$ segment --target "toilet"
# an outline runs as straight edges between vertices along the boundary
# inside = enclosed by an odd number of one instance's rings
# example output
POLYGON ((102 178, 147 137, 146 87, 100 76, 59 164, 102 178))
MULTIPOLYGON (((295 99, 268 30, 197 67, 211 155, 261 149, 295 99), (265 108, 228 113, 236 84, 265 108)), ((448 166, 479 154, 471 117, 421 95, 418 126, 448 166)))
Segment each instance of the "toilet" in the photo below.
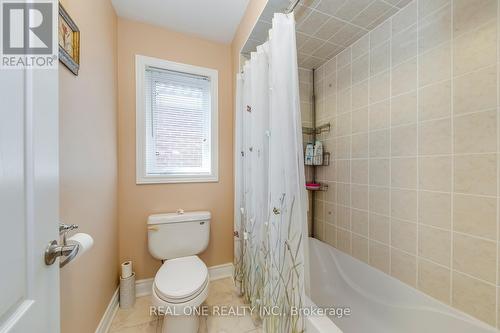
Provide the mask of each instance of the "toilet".
POLYGON ((207 267, 197 255, 207 248, 209 240, 211 213, 206 211, 194 212, 180 212, 176 213, 156 214, 148 217, 148 245, 149 251, 153 257, 163 262, 154 279, 152 290, 152 303, 161 312, 165 314, 162 330, 163 333, 197 333, 199 325, 199 312, 195 310, 206 300, 208 294, 209 278, 207 267))

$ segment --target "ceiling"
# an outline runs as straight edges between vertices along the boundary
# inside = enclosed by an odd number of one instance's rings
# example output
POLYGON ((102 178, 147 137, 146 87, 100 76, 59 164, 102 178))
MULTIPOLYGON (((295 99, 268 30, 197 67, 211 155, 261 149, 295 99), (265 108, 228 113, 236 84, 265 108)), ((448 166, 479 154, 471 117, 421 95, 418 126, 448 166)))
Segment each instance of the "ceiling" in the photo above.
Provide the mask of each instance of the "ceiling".
POLYGON ((246 9, 249 0, 136 0, 111 0, 118 16, 159 26, 180 32, 196 35, 211 40, 224 43, 230 43, 232 40, 239 23, 246 9))
MULTIPOLYGON (((408 4, 412 0, 300 0, 299 4, 294 11, 297 23, 296 27, 297 35, 298 61, 300 67, 309 68, 317 68, 340 52, 408 4)), ((267 40, 267 32, 271 27, 272 12, 283 12, 289 4, 289 0, 269 0, 267 5, 242 52, 248 53, 267 40)))

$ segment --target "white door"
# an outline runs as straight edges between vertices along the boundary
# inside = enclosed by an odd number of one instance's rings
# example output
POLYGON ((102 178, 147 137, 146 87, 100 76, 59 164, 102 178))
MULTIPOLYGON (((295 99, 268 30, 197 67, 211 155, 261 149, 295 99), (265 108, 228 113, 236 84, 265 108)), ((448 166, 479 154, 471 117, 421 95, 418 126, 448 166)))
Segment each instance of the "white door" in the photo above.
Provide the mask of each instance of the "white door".
POLYGON ((58 240, 58 70, 14 70, 0 70, 0 333, 59 333, 59 268, 58 261, 53 265, 47 266, 44 261, 44 252, 50 240, 58 240))

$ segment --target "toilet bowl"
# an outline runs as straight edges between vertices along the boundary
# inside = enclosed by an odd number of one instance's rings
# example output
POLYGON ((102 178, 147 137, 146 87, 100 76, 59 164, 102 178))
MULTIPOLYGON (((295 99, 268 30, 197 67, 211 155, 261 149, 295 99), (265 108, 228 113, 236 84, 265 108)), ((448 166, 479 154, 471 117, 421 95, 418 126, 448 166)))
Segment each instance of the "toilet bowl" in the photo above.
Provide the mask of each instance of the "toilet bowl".
POLYGON ((178 333, 189 333, 198 331, 199 323, 199 316, 198 307, 206 300, 208 293, 209 280, 207 267, 196 255, 168 260, 165 262, 157 273, 155 277, 152 289, 152 303, 156 307, 158 312, 164 314, 164 321, 162 332, 167 333, 173 332, 178 333))
POLYGON ((157 312, 164 315, 162 333, 197 333, 199 326, 199 307, 206 299, 208 295, 209 281, 208 269, 202 260, 196 255, 206 249, 208 245, 210 225, 210 212, 191 212, 189 213, 172 213, 152 215, 148 218, 148 245, 150 253, 156 258, 164 262, 156 274, 152 288, 152 303, 157 308, 157 312))

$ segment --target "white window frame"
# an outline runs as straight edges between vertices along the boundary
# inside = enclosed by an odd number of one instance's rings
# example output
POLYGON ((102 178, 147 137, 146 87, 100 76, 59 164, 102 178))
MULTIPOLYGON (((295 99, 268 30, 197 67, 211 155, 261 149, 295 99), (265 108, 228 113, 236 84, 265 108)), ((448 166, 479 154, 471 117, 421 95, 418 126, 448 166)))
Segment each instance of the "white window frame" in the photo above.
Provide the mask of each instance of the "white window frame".
POLYGON ((136 184, 186 183, 218 182, 218 86, 218 71, 213 69, 185 64, 160 59, 141 55, 136 55, 136 160, 136 184), (148 67, 153 67, 185 73, 204 76, 210 77, 211 111, 210 119, 211 123, 211 174, 168 174, 151 176, 146 173, 145 165, 146 157, 146 129, 145 125, 146 119, 146 107, 145 90, 146 86, 145 77, 145 72, 148 67))

